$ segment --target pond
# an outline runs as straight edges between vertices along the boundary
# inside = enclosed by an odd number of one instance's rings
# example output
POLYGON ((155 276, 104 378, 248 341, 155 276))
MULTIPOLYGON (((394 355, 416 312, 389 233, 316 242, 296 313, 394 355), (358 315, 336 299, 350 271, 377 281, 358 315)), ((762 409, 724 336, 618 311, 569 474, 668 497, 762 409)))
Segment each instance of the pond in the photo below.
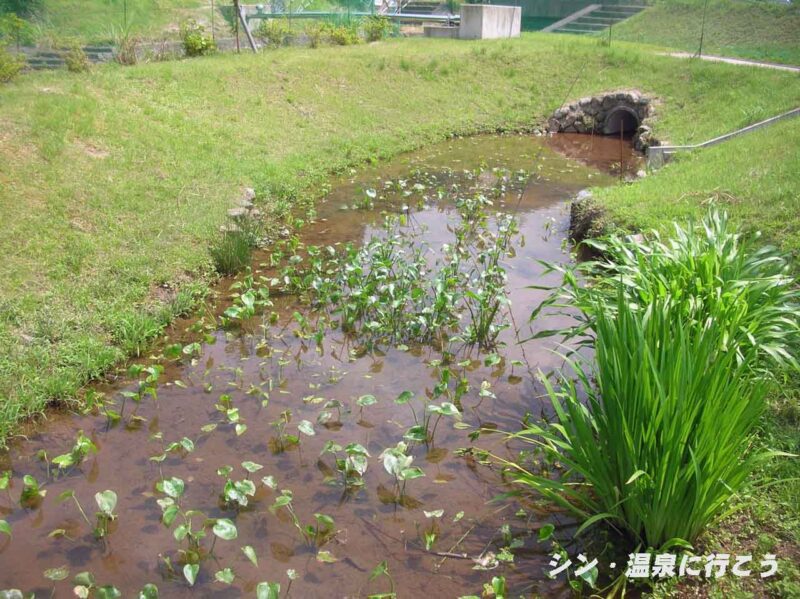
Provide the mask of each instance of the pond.
MULTIPOLYGON (((307 298, 281 292, 276 281, 265 314, 237 324, 217 312, 176 325, 174 342, 188 326, 202 343, 158 346, 162 360, 141 360, 142 365, 163 364, 157 383, 130 381, 97 386, 95 396, 106 398, 91 415, 52 414, 0 459, 0 472, 12 470, 9 489, 0 493, 0 517, 11 525, 12 539, 0 534, 0 587, 70 597, 76 574, 90 572, 97 587, 111 585, 132 597, 147 583, 156 584, 162 596, 254 596, 258 583, 271 582, 299 597, 380 595, 453 597, 480 593, 483 583, 502 573, 513 592, 568 594, 563 585, 544 576, 549 549, 536 541, 541 525, 552 522, 565 540, 574 529, 572 520, 526 498, 490 501, 511 489, 499 472, 458 451, 471 445, 469 434, 473 429, 515 431, 524 417, 540 418, 547 410, 534 374, 561 366, 555 339, 523 341, 537 331, 566 323, 567 315, 527 321, 545 293, 528 286, 557 283, 553 275, 543 276, 540 261, 569 261, 568 200, 585 187, 611 185, 640 168, 639 158, 620 140, 564 134, 553 138, 519 135, 485 136, 452 140, 333 182, 330 193, 318 204, 316 218, 281 245, 295 248, 289 263, 308 260, 310 245, 334 248, 368 246, 371 239, 394 239, 404 268, 416 259, 423 274, 435 272, 444 252, 451 251, 465 208, 457 199, 481 197, 482 222, 467 236, 485 249, 499 236, 500 212, 510 214, 516 224, 499 256, 507 298, 495 319, 494 342, 472 345, 455 333, 443 343, 442 331, 429 331, 425 343, 362 326, 361 334, 342 331, 343 316, 312 309, 307 298), (423 439, 408 433, 428 417, 423 439)), ((255 255, 252 280, 232 292, 238 295, 260 277, 281 279, 271 247, 255 255)), ((476 445, 510 459, 519 451, 499 434, 482 434, 476 445)), ((487 255, 470 247, 463 255, 480 263, 487 255)))

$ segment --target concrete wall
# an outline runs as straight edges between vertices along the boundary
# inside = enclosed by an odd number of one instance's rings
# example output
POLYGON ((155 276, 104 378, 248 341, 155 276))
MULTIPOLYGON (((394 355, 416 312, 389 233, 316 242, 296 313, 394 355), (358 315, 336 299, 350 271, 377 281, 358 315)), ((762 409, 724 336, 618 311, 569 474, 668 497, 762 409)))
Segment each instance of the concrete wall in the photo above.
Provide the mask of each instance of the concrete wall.
MULTIPOLYGON (((511 0, 513 4, 521 7, 523 15, 527 17, 541 17, 562 18, 571 14, 593 3, 600 3, 607 6, 612 5, 629 5, 642 4, 641 0, 604 0, 601 2, 594 0, 511 0)), ((502 4, 510 0, 493 0, 492 3, 502 4)))
POLYGON ((464 39, 493 39, 515 37, 519 37, 521 22, 521 8, 517 6, 483 5, 472 4, 462 4, 460 10, 460 21, 459 38, 464 39))

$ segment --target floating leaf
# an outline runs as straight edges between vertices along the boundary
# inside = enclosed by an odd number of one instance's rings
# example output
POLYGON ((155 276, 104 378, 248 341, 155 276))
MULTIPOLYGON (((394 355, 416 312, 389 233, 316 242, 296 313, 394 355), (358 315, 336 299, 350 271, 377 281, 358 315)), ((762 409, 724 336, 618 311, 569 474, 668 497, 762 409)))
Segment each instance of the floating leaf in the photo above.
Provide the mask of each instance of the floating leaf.
POLYGON ((258 559, 255 551, 253 547, 248 544, 241 549, 244 554, 248 559, 254 566, 258 567, 258 559))
POLYGON ((260 464, 258 464, 251 461, 246 461, 241 463, 241 465, 247 472, 254 473, 262 469, 264 467, 260 464))
POLYGON ((95 493, 95 500, 101 512, 107 516, 112 516, 114 510, 117 504, 117 494, 111 490, 104 490, 106 491, 95 493))
POLYGON ((444 513, 444 509, 440 509, 432 511, 427 511, 423 510, 424 515, 428 518, 437 518, 442 517, 444 513))
POLYGON ((238 531, 234 523, 230 519, 222 518, 221 519, 217 519, 212 529, 213 533, 220 538, 224 540, 232 540, 238 537, 238 531))
POLYGON ((140 590, 137 599, 158 599, 159 593, 157 586, 151 583, 148 583, 140 590))
POLYGON ((194 586, 199 572, 200 566, 197 564, 186 564, 183 568, 183 573, 190 586, 194 586))
POLYGON ((43 572, 43 576, 48 579, 52 581, 61 581, 66 579, 69 575, 69 570, 66 565, 60 567, 48 569, 43 572))
POLYGON ((317 553, 316 560, 322 563, 334 563, 339 560, 330 552, 325 550, 322 550, 317 553))
POLYGON ((356 403, 360 406, 365 407, 373 405, 377 403, 377 400, 375 396, 370 394, 366 394, 368 395, 363 395, 358 398, 356 403))
POLYGON ((550 539, 554 532, 555 528, 553 524, 549 523, 544 525, 539 529, 538 536, 538 541, 542 542, 550 539))
POLYGON ((9 524, 6 520, 0 520, 0 533, 4 533, 10 537, 12 536, 11 528, 9 524))
POLYGON ((299 431, 308 436, 313 436, 316 434, 313 425, 309 420, 303 420, 298 423, 298 427, 299 431))
POLYGON ((232 584, 234 580, 235 576, 233 571, 229 568, 225 568, 215 573, 215 580, 227 584, 232 584))
POLYGON ((257 599, 280 599, 280 584, 275 582, 260 582, 256 588, 256 595, 257 599))
POLYGON ((96 594, 99 599, 118 599, 122 597, 122 593, 118 589, 112 585, 105 585, 96 589, 96 594))

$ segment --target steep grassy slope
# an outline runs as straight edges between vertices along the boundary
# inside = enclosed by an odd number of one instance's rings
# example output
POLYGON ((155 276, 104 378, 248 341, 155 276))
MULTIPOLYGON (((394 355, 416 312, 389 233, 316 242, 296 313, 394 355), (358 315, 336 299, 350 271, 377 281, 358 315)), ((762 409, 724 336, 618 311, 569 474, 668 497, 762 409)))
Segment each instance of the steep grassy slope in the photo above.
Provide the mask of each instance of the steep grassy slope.
MULTIPOLYGON (((761 1, 725 0, 710 0, 705 20, 703 53, 747 58, 791 64, 800 65, 800 8, 761 1)), ((612 33, 614 39, 650 44, 692 52, 698 51, 703 18, 704 4, 703 0, 658 0, 655 4, 636 16, 615 26, 612 33)))

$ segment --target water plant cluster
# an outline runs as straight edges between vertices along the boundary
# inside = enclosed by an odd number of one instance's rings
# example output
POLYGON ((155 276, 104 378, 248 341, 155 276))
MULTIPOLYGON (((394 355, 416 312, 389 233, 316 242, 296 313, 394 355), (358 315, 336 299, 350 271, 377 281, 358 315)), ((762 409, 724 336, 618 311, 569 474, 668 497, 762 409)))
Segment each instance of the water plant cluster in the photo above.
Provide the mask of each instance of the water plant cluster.
POLYGON ((691 549, 711 524, 730 512, 733 500, 758 463, 776 455, 754 443, 754 435, 770 390, 780 383, 784 372, 797 369, 800 326, 800 294, 786 258, 772 247, 759 247, 751 240, 743 240, 723 214, 712 209, 702 222, 676 227, 673 236, 663 240, 655 231, 640 239, 615 236, 588 244, 602 257, 573 268, 549 265, 563 273, 563 283, 531 317, 536 319, 543 311, 579 308, 577 324, 545 335, 560 334, 595 349, 591 363, 576 353, 569 357, 570 368, 554 381, 541 374, 555 414, 551 423, 530 423, 513 438, 529 443, 536 458, 524 462, 503 461, 516 482, 547 497, 583 520, 581 530, 602 520, 643 549, 691 549), (553 476, 552 464, 559 464, 563 473, 553 476))
POLYGON ((481 194, 455 201, 459 218, 452 225, 452 240, 437 249, 424 241, 425 229, 414 227, 411 213, 385 215, 381 231, 360 246, 349 243, 341 247, 302 246, 297 242, 290 242, 273 252, 272 259, 281 272, 272 280, 278 292, 297 294, 316 310, 323 312, 332 325, 373 344, 431 343, 441 347, 457 341, 487 349, 495 347, 500 332, 509 326, 503 313, 508 301, 505 291, 506 273, 501 261, 513 254, 512 242, 517 231, 516 219, 510 213, 497 213, 490 219, 491 200, 481 194))

